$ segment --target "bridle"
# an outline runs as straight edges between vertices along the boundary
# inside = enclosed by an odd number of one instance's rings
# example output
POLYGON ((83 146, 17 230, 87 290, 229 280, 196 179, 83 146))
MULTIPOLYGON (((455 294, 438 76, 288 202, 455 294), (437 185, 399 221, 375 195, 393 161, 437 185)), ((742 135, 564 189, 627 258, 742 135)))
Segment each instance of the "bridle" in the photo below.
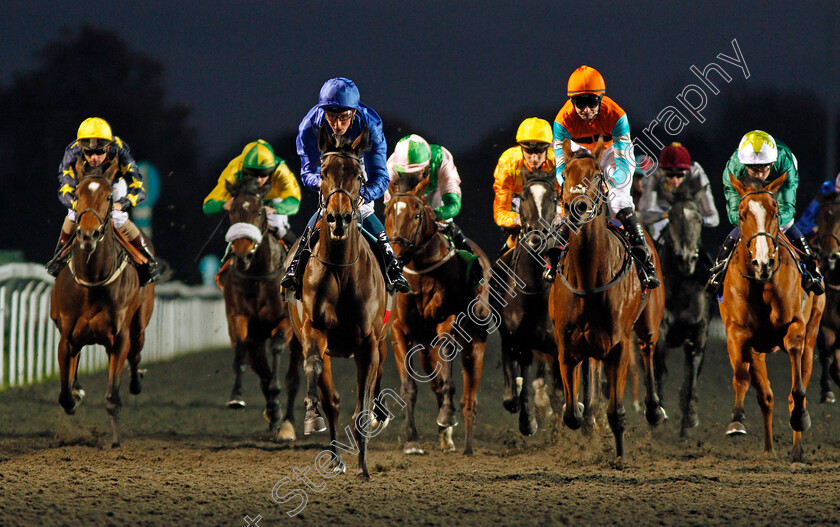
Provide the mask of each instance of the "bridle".
MULTIPOLYGON (((604 205, 606 194, 600 190, 607 187, 605 175, 596 158, 588 152, 578 151, 572 159, 591 159, 596 162, 597 172, 591 175, 593 179, 589 181, 589 185, 581 192, 576 192, 570 203, 565 202, 565 196, 560 196, 564 211, 574 211, 574 202, 584 199, 593 203, 592 211, 585 217, 576 217, 578 214, 571 214, 570 222, 576 227, 593 220, 600 212, 604 205), (596 188, 594 201, 591 196, 593 188, 596 188)), ((562 187, 560 192, 564 194, 562 187)), ((575 188, 581 185, 576 185, 575 188)))
MULTIPOLYGON (((327 214, 326 209, 332 196, 336 194, 345 194, 352 204, 351 223, 355 222, 358 223, 359 213, 359 208, 364 200, 365 196, 363 196, 364 180, 361 170, 361 158, 357 155, 351 152, 343 151, 329 151, 322 153, 321 159, 321 173, 323 178, 323 172, 329 157, 339 157, 353 160, 359 168, 354 177, 359 181, 360 187, 359 196, 355 198, 350 192, 342 188, 336 188, 332 190, 325 196, 319 192, 319 213, 321 217, 326 219, 327 214)), ((359 259, 362 251, 357 247, 356 256, 350 263, 337 263, 326 261, 313 252, 312 257, 323 264, 330 267, 349 267, 355 264, 359 259)))
MULTIPOLYGON (((541 239, 546 239, 545 247, 541 248, 539 254, 542 256, 549 247, 548 237, 543 235, 549 230, 546 228, 529 228, 525 230, 526 225, 523 221, 522 229, 517 237, 516 243, 511 260, 511 267, 515 273, 517 269, 519 261, 523 252, 528 250, 523 248, 523 241, 529 238, 533 234, 537 232, 541 239)), ((552 179, 546 178, 536 177, 526 181, 523 185, 520 196, 524 193, 526 189, 533 185, 545 183, 552 197, 551 204, 555 209, 558 201, 558 196, 554 189, 554 183, 552 179)), ((536 295, 543 294, 550 289, 551 284, 539 279, 544 286, 533 291, 526 290, 524 287, 519 287, 518 291, 523 294, 528 295, 536 295)), ((530 222, 526 226, 531 227, 530 222)), ((522 205, 520 204, 520 212, 522 205)))
MULTIPOLYGON (((746 278, 762 282, 770 281, 781 266, 781 259, 778 258, 779 246, 778 238, 780 230, 774 236, 765 231, 758 232, 749 237, 744 243, 750 261, 754 260, 753 255, 750 245, 753 240, 762 237, 768 237, 773 243, 773 252, 770 256, 770 259, 776 260, 777 264, 772 270, 769 277, 765 280, 746 275, 740 274, 746 278)), ((774 194, 767 190, 753 190, 741 196, 739 203, 749 196, 755 195, 766 194, 770 196, 774 203, 777 203, 774 194)))
MULTIPOLYGON (((243 224, 250 229, 254 227, 260 231, 259 239, 252 235, 250 237, 247 233, 230 240, 229 244, 240 237, 246 237, 252 240, 254 243, 253 247, 247 253, 246 257, 253 257, 262 245, 263 241, 272 236, 268 236, 269 226, 266 212, 259 194, 250 190, 238 193, 234 198, 244 194, 256 196, 259 208, 257 215, 259 219, 259 226, 246 222, 240 222, 232 223, 231 227, 239 224, 243 224)), ((234 264, 230 268, 233 273, 247 280, 262 280, 276 276, 285 268, 281 265, 270 273, 262 275, 256 275, 248 274, 240 270, 234 264)))
POLYGON ((426 202, 415 194, 402 192, 404 193, 396 193, 391 195, 391 208, 400 198, 409 198, 415 201, 419 205, 420 209, 419 215, 420 219, 414 232, 413 236, 409 239, 401 236, 389 237, 389 242, 394 243, 398 243, 405 247, 406 263, 428 246, 434 238, 433 236, 418 245, 420 234, 425 231, 427 220, 425 210, 426 202))

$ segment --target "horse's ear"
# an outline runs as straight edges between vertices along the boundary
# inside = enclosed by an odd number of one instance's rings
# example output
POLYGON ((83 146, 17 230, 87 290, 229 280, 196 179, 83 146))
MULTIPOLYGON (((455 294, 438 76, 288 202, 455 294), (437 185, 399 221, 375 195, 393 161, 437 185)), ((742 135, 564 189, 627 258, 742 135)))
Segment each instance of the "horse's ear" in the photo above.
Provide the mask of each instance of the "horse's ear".
POLYGON ((604 150, 604 141, 603 136, 599 136, 599 138, 595 148, 592 153, 593 156, 600 165, 601 158, 604 150))
POLYGON ((84 170, 84 161, 83 157, 81 157, 76 160, 75 168, 76 176, 77 180, 81 180, 84 176, 85 171, 84 170))
POLYGON ((766 186, 765 189, 775 194, 776 194, 781 187, 785 182, 787 178, 787 171, 782 176, 776 179, 766 186))
POLYGON ((116 156, 106 171, 104 175, 109 181, 113 181, 114 176, 119 168, 119 162, 116 156))
POLYGON ((568 160, 572 157, 572 152, 570 144, 570 142, 567 138, 562 141, 562 148, 567 164, 568 160))
POLYGON ((366 149, 368 144, 370 135, 368 127, 365 127, 362 133, 355 139, 351 145, 352 150, 354 154, 358 155, 366 149))
POLYGON ((430 178, 428 176, 419 181, 420 182, 412 189, 411 193, 417 196, 422 196, 424 192, 428 186, 430 182, 430 178))
POLYGON ((319 130, 318 143, 318 147, 320 152, 322 153, 326 152, 333 147, 336 143, 332 135, 328 129, 328 125, 322 125, 319 130))
POLYGON ((399 179, 393 179, 389 181, 388 191, 391 196, 392 196, 398 193, 399 193, 398 180, 399 179))
POLYGON ((231 183, 231 182, 226 180, 225 182, 225 186, 229 194, 232 196, 234 195, 235 184, 231 183))
POLYGON ((702 202, 702 200, 705 194, 708 187, 708 184, 692 194, 692 200, 698 202, 698 203, 702 202))
POLYGON ((746 193, 747 190, 734 174, 730 172, 729 175, 730 182, 738 194, 742 196, 746 193))

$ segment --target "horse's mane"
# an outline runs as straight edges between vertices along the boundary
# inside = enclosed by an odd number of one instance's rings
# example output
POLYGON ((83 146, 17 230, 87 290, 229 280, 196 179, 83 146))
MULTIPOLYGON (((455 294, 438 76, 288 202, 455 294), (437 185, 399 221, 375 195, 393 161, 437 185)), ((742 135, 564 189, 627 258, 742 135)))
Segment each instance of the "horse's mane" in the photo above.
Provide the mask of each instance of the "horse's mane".
POLYGON ((574 159, 593 158, 592 154, 585 149, 581 148, 581 149, 574 151, 571 156, 570 159, 574 159))
POLYGON ((754 190, 760 190, 764 188, 769 182, 759 178, 747 175, 739 179, 742 184, 747 187, 754 190))
POLYGON ((236 196, 243 193, 257 195, 260 193, 261 187, 256 178, 252 177, 240 177, 235 183, 232 190, 233 190, 232 194, 236 196))

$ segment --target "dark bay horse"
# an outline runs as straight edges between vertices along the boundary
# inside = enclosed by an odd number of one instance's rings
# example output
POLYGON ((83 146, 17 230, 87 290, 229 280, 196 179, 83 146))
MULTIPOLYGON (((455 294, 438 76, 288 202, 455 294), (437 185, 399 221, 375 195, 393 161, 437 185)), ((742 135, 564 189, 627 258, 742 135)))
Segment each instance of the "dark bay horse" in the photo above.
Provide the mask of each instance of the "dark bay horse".
POLYGON ((700 258, 700 241, 703 217, 700 205, 703 189, 694 195, 678 190, 668 216, 668 225, 663 229, 659 251, 663 275, 668 285, 665 291, 665 312, 660 331, 665 337, 658 340, 655 353, 654 368, 657 392, 662 402, 664 380, 667 370, 665 361, 667 348, 683 347, 685 362, 685 375, 680 392, 681 426, 681 436, 699 424, 696 408, 698 397, 697 382, 704 359, 710 318, 709 299, 704 287, 708 277, 708 269, 704 267, 700 258))
POLYGON ((280 299, 280 282, 286 250, 269 229, 263 198, 270 189, 270 184, 260 186, 255 178, 243 177, 234 184, 227 183, 227 189, 232 198, 229 214, 231 226, 225 238, 231 243, 230 254, 231 264, 223 279, 224 295, 230 340, 235 352, 234 362, 235 382, 228 405, 232 407, 243 407, 241 381, 245 359, 260 378, 260 385, 266 400, 264 416, 269 423, 269 431, 281 440, 295 440, 294 419, 294 399, 300 383, 299 369, 302 362, 301 345, 292 328, 287 304, 280 299), (280 415, 279 395, 281 390, 279 360, 284 346, 289 349, 290 355, 286 381, 287 399, 282 424, 278 430, 280 415))
POLYGON ((329 422, 333 470, 343 472, 345 468, 336 437, 339 411, 339 397, 332 380, 331 357, 355 358, 357 373, 357 402, 353 416, 352 436, 341 440, 351 443, 350 451, 358 455, 357 476, 369 479, 367 464, 367 439, 379 433, 386 423, 386 410, 379 399, 380 381, 387 348, 384 341, 389 325, 385 323, 389 300, 378 262, 359 226, 360 194, 363 178, 360 156, 367 146, 368 136, 367 130, 349 146, 332 144, 331 135, 322 130, 318 140, 322 155, 320 193, 321 225, 318 239, 302 278, 302 299, 289 304, 292 320, 302 340, 307 387, 304 435, 327 429, 318 407, 322 406, 329 422))
MULTIPOLYGON (((491 304, 501 316, 500 334, 504 383, 503 406, 512 413, 519 412, 519 431, 529 437, 537 431, 538 424, 530 408, 529 370, 535 356, 544 371, 548 365, 557 376, 559 390, 559 373, 553 323, 549 316, 550 285, 542 279, 545 251, 554 245, 549 243, 549 234, 559 200, 554 177, 545 178, 535 177, 524 182, 520 194, 520 214, 521 228, 514 249, 504 254, 494 265, 491 287, 498 294, 491 296, 491 304)), ((545 390, 544 380, 539 372, 535 390, 545 390)), ((542 412, 548 413, 550 406, 542 412)))
POLYGON ((137 395, 142 390, 141 377, 138 367, 146 331, 154 306, 154 282, 140 288, 137 270, 129 261, 129 257, 115 237, 115 229, 111 221, 112 201, 112 182, 119 165, 115 160, 106 171, 99 167, 86 169, 81 159, 75 166, 79 182, 76 190, 77 200, 77 225, 69 264, 58 275, 52 292, 50 314, 60 333, 57 356, 59 363, 61 388, 59 402, 67 414, 75 413, 77 398, 71 389, 78 386, 76 377, 80 352, 85 345, 99 344, 104 346, 108 355, 108 383, 105 399, 112 426, 112 446, 118 447, 120 443, 118 416, 122 405, 119 392, 125 360, 129 361, 131 372, 130 392, 137 395))
MULTIPOLYGON (((425 178, 411 188, 404 177, 400 183, 392 182, 389 189, 391 198, 386 209, 386 230, 412 289, 410 293, 397 295, 394 321, 391 333, 392 345, 401 380, 401 393, 406 405, 406 442, 402 451, 407 454, 422 454, 414 421, 414 408, 417 397, 416 380, 429 381, 437 399, 439 412, 436 420, 443 450, 456 450, 452 438, 452 427, 457 424, 454 403, 455 388, 451 362, 457 352, 461 353, 463 381, 462 412, 465 423, 465 456, 473 453, 473 430, 477 413, 477 389, 482 374, 483 358, 488 330, 480 324, 490 320, 487 285, 480 285, 477 291, 471 290, 465 261, 456 255, 455 249, 438 230, 434 213, 423 196, 430 179, 425 178), (412 355, 416 355, 426 374, 418 372, 412 355)), ((481 265, 485 281, 489 278, 489 259, 473 242, 469 243, 479 258, 473 265, 481 265)))
MULTIPOLYGON (((570 429, 579 429, 584 421, 584 404, 578 402, 582 362, 591 359, 601 360, 606 370, 609 398, 606 412, 609 425, 615 437, 616 451, 619 464, 624 452, 625 411, 623 404, 625 383, 631 350, 631 334, 635 329, 644 364, 646 391, 645 403, 647 421, 654 426, 660 424, 665 418, 654 385, 652 358, 664 309, 664 286, 643 293, 636 273, 632 272, 631 256, 623 238, 608 229, 606 213, 606 184, 599 163, 603 150, 603 141, 599 141, 591 155, 582 149, 573 155, 568 141, 564 141, 563 150, 568 161, 564 172, 563 195, 563 209, 569 213, 570 237, 567 254, 552 286, 548 311, 553 322, 565 398, 563 421, 570 429)), ((657 272, 661 276, 658 257, 649 235, 647 241, 657 272)), ((583 400, 591 402, 592 394, 586 393, 583 400)))
POLYGON ((764 355, 781 348, 788 353, 791 363, 792 384, 788 399, 793 440, 792 458, 794 463, 803 462, 802 433, 810 427, 810 418, 806 406, 806 389, 812 371, 813 351, 825 302, 824 296, 803 291, 798 264, 786 244, 782 245, 778 221, 779 206, 774 196, 786 179, 785 175, 764 186, 764 181, 746 178, 743 182, 730 174, 730 181, 740 197, 738 212, 740 237, 723 284, 723 297, 720 306, 721 316, 726 329, 728 351, 732 367, 735 398, 732 420, 726 431, 727 435, 745 434, 744 417, 744 399, 750 382, 756 390, 758 402, 763 417, 766 455, 774 455, 772 428, 774 399, 767 373, 764 355))
POLYGON ((821 207, 816 219, 817 233, 812 239, 812 243, 820 257, 820 267, 824 277, 826 289, 826 306, 821 320, 819 334, 817 342, 821 366, 820 389, 820 401, 832 403, 837 399, 831 388, 831 379, 840 386, 840 193, 833 192, 829 194, 817 196, 821 207))

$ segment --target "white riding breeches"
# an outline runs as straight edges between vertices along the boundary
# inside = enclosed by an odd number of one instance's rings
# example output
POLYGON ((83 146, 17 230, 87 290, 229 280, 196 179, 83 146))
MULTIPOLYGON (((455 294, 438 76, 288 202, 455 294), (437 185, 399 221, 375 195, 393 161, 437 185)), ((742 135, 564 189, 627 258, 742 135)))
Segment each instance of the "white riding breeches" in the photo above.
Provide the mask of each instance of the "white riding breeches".
POLYGON ((268 224, 272 227, 276 228, 278 233, 278 237, 282 237, 286 235, 290 227, 287 215, 277 214, 268 214, 267 217, 268 224))

